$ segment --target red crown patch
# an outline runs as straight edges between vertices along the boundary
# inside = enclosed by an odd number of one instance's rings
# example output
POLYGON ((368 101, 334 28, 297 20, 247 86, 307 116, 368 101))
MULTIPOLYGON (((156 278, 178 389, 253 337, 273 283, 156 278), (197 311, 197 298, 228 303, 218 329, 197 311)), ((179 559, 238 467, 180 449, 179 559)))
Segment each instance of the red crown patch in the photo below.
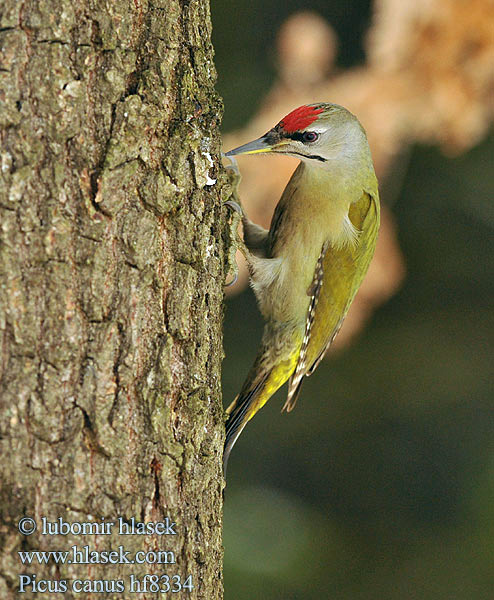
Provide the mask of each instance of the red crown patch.
POLYGON ((317 119, 317 116, 325 109, 316 107, 314 106, 304 105, 291 112, 282 119, 279 124, 286 132, 291 133, 306 128, 317 119))

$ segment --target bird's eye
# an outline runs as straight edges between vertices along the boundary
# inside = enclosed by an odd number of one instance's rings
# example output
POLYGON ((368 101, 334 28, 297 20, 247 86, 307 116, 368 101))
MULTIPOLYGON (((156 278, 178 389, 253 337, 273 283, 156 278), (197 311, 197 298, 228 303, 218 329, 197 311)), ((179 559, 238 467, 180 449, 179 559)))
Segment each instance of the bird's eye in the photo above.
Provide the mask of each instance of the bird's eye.
POLYGON ((303 141, 306 142, 312 142, 316 141, 319 137, 319 134, 315 132, 308 131, 303 134, 303 141))

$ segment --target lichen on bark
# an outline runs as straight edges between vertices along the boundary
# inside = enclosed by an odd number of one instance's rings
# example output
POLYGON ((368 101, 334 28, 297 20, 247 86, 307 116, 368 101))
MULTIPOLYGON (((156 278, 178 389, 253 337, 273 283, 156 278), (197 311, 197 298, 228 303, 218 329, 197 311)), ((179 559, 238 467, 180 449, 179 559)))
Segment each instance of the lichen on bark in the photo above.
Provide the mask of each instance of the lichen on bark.
MULTIPOLYGON (((39 1, 5 0, 0 11, 0 129, 1 140, 0 201, 0 444, 3 460, 0 469, 1 598, 17 598, 19 573, 35 573, 38 580, 124 580, 128 596, 129 574, 162 573, 192 576, 194 588, 185 598, 222 598, 221 500, 223 423, 220 386, 222 301, 227 233, 226 214, 221 204, 225 180, 219 169, 218 119, 222 107, 215 91, 209 3, 205 1, 39 1), (176 523, 176 536, 107 536, 21 536, 15 526, 23 515, 72 522, 126 519, 157 522, 168 516, 176 523), (132 553, 146 549, 174 551, 175 565, 44 565, 22 566, 18 550, 64 550, 74 545, 109 550, 122 544, 132 553)), ((160 597, 148 592, 130 597, 160 597)), ((69 590, 63 597, 82 597, 69 590)), ((46 599, 61 595, 44 593, 46 599)))

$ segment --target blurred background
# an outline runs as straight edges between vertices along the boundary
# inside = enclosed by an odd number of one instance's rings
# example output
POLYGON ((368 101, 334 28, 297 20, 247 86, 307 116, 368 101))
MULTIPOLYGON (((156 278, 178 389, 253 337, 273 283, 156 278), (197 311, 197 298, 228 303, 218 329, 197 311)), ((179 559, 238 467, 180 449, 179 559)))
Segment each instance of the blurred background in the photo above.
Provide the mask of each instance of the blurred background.
MULTIPOLYGON (((284 387, 250 422, 231 453, 225 502, 225 600, 283 599, 380 600, 473 600, 494 598, 494 251, 493 236, 494 222, 494 3, 490 0, 376 0, 297 1, 293 0, 212 0, 218 88, 225 101, 224 131, 226 149, 260 136, 296 106, 306 102, 331 101, 345 105, 357 115, 367 129, 386 207, 377 256, 334 350, 305 383, 296 409, 291 414, 279 414, 287 391, 284 387)), ((246 288, 244 270, 227 302, 225 323, 224 398, 227 405, 238 392, 257 352, 262 326, 252 292, 246 288)), ((247 157, 238 159, 243 176, 241 194, 248 216, 267 227, 278 198, 296 164, 285 157, 247 157)))

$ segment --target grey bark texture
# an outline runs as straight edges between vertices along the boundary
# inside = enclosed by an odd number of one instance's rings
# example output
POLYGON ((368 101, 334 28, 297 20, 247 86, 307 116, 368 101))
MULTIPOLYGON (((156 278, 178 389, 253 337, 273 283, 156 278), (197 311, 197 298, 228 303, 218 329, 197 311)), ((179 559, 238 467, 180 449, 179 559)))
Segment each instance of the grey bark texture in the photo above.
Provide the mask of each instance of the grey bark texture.
MULTIPOLYGON (((1 146, 0 197, 0 598, 222 598, 222 488, 221 459, 224 429, 220 385, 223 284, 229 239, 226 211, 221 207, 227 180, 218 170, 220 102, 216 94, 208 0, 3 0, 0 10, 0 124, 1 146), (168 551, 168 564, 56 564, 22 564, 18 551, 72 549, 102 551, 123 549, 131 560, 137 551, 168 551), (42 517, 57 523, 117 522, 110 535, 76 534, 50 536, 42 533, 42 517), (129 522, 175 521, 176 535, 118 535, 118 516, 129 522), (131 576, 140 581, 145 574, 169 575, 171 589, 191 575, 192 589, 162 595, 147 582, 147 591, 130 593, 131 576), (31 535, 21 535, 16 527, 23 516, 33 517, 39 528, 31 535), (25 593, 19 596, 19 574, 32 576, 25 593), (55 593, 55 582, 67 581, 67 593, 55 593), (82 589, 72 590, 74 580, 89 581, 82 589), (125 592, 114 584, 122 580, 125 592)), ((166 577, 158 585, 166 591, 166 577)))

